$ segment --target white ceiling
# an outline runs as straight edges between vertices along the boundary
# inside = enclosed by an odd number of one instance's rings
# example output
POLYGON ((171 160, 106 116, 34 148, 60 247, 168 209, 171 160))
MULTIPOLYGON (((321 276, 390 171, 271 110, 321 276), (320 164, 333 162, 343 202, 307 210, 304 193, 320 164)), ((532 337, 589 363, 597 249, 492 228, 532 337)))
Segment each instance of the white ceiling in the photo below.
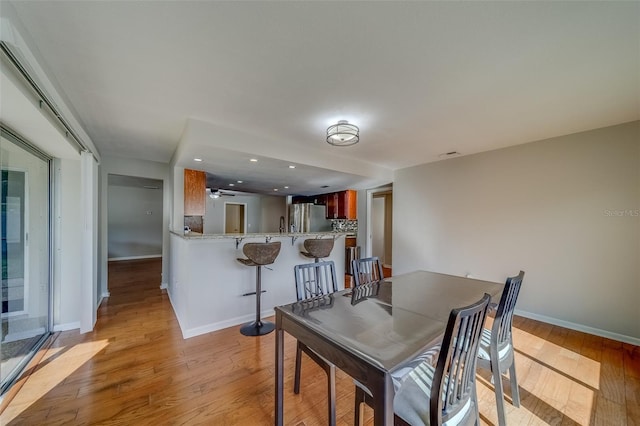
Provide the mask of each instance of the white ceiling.
POLYGON ((439 160, 438 154, 455 150, 465 155, 640 119, 640 2, 277 2, 11 1, 52 77, 56 79, 101 154, 169 162, 176 152, 176 164, 208 171, 224 182, 242 180, 255 183, 243 189, 267 192, 290 185, 289 193, 318 193, 320 184, 328 182, 330 190, 351 187, 361 188, 389 182, 395 169, 439 160), (349 148, 330 147, 325 141, 326 126, 345 118, 361 127, 361 143, 349 148), (257 164, 247 163, 251 156, 261 156, 257 164), (192 163, 195 156, 205 159, 201 164, 192 163), (288 164, 298 165, 292 177, 288 164))

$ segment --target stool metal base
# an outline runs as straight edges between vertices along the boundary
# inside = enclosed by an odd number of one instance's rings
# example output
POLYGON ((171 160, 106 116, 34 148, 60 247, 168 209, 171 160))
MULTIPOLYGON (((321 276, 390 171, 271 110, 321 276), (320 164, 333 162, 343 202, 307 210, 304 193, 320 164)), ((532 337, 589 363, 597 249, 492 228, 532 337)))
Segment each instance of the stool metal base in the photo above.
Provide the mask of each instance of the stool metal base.
POLYGON ((256 321, 243 325, 240 330, 241 334, 248 336, 258 336, 265 335, 271 332, 275 329, 275 324, 271 322, 267 321, 256 321))

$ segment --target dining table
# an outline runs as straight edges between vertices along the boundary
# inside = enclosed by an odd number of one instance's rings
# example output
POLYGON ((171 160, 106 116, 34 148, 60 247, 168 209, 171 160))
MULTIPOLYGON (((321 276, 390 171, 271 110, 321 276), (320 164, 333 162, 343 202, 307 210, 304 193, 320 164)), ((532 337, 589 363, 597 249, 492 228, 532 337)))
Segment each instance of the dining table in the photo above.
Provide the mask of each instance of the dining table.
POLYGON ((275 425, 281 426, 284 422, 284 331, 289 334, 365 386, 371 393, 374 412, 374 426, 392 425, 394 418, 393 402, 394 392, 392 374, 411 367, 420 354, 442 339, 451 309, 470 305, 482 298, 486 292, 495 302, 500 296, 505 284, 427 271, 416 271, 384 279, 384 280, 281 306, 275 308, 276 321, 275 338, 275 425))

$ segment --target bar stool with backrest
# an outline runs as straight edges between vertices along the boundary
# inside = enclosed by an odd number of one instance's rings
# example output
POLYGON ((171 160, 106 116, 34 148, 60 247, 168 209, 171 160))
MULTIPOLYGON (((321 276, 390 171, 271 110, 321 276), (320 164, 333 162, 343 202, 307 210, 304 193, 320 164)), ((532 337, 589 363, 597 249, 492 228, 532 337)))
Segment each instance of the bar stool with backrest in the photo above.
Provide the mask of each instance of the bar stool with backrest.
POLYGON ((382 265, 378 257, 368 257, 370 258, 356 259, 352 260, 352 266, 354 281, 356 287, 360 285, 382 280, 384 277, 382 265))
MULTIPOLYGON (((241 327, 240 332, 246 336, 258 336, 270 333, 276 327, 273 323, 261 320, 261 293, 263 292, 261 282, 261 268, 265 265, 273 264, 279 253, 281 248, 281 241, 276 242, 256 243, 248 243, 243 246, 243 253, 248 258, 238 258, 237 260, 244 265, 256 267, 256 318, 254 322, 246 324, 241 327)), ((254 294, 254 292, 243 294, 246 296, 254 294)))
POLYGON ((317 263, 321 259, 329 256, 334 246, 334 238, 315 238, 313 239, 308 239, 304 241, 303 245, 306 251, 299 251, 303 256, 314 259, 317 263))
MULTIPOLYGON (((335 265, 333 261, 325 261, 301 265, 296 265, 294 268, 297 300, 299 301, 316 299, 322 296, 337 292, 337 282, 336 278, 335 265)), ((328 395, 328 411, 329 425, 336 425, 336 413, 335 409, 336 401, 335 378, 335 366, 302 343, 298 340, 296 350, 296 357, 294 383, 294 393, 298 394, 300 390, 300 383, 302 352, 304 352, 323 369, 327 375, 328 395)))
POLYGON ((524 275, 524 271, 520 271, 519 275, 507 278, 500 301, 498 305, 493 324, 491 330, 483 329, 478 356, 478 368, 491 371, 496 398, 499 426, 506 426, 506 417, 504 405, 504 395, 502 383, 502 375, 508 371, 512 397, 512 402, 515 407, 520 407, 519 389, 517 382, 515 367, 514 350, 512 336, 512 318, 524 275))

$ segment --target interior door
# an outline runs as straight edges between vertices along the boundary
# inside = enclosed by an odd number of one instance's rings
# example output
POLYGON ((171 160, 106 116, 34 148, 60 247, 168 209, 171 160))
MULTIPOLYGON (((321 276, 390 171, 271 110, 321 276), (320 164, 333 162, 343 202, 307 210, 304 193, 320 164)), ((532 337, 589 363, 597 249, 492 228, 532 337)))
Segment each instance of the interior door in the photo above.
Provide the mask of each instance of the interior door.
POLYGON ((245 233, 245 205, 236 203, 225 203, 225 233, 245 233))

